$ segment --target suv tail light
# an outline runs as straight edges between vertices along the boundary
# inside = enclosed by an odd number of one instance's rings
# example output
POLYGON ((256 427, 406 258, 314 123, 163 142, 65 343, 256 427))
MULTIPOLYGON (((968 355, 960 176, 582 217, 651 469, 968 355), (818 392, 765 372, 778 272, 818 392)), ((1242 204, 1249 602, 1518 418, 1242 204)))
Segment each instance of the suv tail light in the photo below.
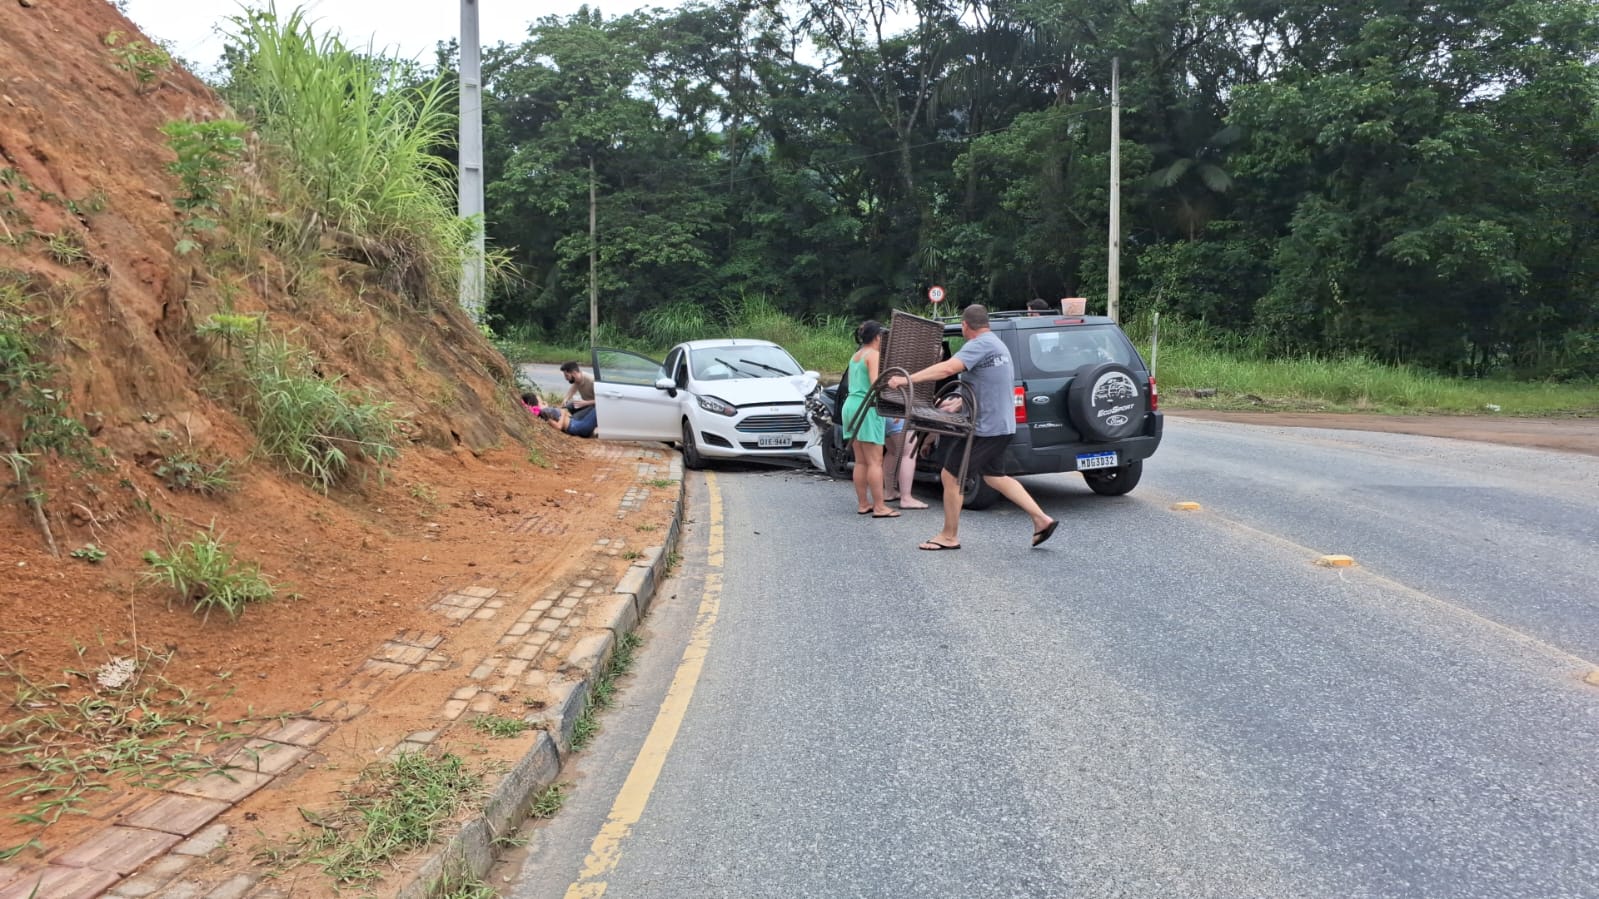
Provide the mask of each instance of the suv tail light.
POLYGON ((1027 424, 1026 395, 1024 386, 1018 386, 1014 388, 1015 423, 1020 424, 1027 424))
POLYGON ((1149 377, 1149 411, 1154 412, 1159 410, 1159 396, 1157 383, 1155 376, 1149 377))

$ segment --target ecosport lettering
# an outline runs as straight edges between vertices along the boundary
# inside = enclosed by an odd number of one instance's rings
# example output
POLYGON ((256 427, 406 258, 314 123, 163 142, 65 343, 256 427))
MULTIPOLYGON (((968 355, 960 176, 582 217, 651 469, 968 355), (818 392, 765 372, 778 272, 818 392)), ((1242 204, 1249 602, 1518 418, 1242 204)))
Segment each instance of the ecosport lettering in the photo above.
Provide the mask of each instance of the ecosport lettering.
POLYGON ((1135 404, 1127 404, 1113 407, 1096 412, 1096 417, 1103 418, 1112 414, 1128 411, 1134 408, 1135 404))

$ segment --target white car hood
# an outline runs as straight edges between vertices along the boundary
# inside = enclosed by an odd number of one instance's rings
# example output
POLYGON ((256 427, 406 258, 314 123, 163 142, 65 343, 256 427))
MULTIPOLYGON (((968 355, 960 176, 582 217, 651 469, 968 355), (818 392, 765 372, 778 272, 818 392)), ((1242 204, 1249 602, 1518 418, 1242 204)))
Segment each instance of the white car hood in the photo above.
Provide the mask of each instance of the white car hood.
POLYGON ((696 382, 693 388, 702 395, 713 396, 737 406, 756 405, 766 403, 801 403, 817 385, 816 379, 802 374, 787 377, 696 382))

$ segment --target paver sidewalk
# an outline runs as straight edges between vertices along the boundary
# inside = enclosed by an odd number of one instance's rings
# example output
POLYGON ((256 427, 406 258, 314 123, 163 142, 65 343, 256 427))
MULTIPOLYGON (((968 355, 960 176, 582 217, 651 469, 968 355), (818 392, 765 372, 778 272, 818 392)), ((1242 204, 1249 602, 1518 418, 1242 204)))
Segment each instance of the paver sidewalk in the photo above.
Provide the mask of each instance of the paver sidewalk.
MULTIPOLYGON (((276 721, 239 745, 228 746, 217 755, 228 770, 175 784, 161 794, 139 796, 106 817, 117 821, 29 866, 0 863, 0 899, 70 899, 158 897, 173 899, 268 899, 292 895, 290 889, 256 871, 219 874, 202 860, 227 848, 233 835, 217 818, 258 792, 289 788, 291 777, 340 729, 376 712, 416 673, 458 671, 460 684, 435 712, 431 728, 408 734, 389 754, 426 750, 470 714, 495 711, 502 695, 514 691, 530 699, 526 719, 544 729, 526 756, 491 785, 486 808, 441 844, 412 861, 413 877, 391 877, 373 887, 378 894, 419 896, 447 870, 486 869, 489 842, 519 824, 534 792, 553 781, 594 679, 602 673, 614 646, 643 616, 676 538, 682 505, 682 469, 677 453, 661 448, 596 443, 590 452, 630 469, 635 482, 618 503, 617 525, 563 581, 533 587, 483 572, 478 583, 458 584, 438 595, 428 608, 438 616, 438 629, 399 632, 377 647, 336 690, 337 701, 317 707, 310 716, 276 721), (662 480, 672 482, 670 527, 649 536, 656 547, 635 546, 642 535, 630 521, 653 497, 660 500, 662 480), (503 634, 482 657, 458 657, 449 639, 452 628, 475 622, 488 622, 503 634), (634 561, 619 580, 610 577, 623 557, 634 561)), ((536 534, 545 512, 531 515, 518 529, 536 534)))

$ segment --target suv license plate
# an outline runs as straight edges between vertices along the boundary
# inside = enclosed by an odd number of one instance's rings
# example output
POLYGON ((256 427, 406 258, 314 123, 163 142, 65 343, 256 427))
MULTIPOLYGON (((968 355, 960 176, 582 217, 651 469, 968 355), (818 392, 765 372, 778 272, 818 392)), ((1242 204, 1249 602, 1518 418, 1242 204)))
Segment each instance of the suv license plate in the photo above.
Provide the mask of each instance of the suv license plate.
POLYGON ((790 448, 792 445, 792 435, 784 434, 764 434, 758 436, 758 447, 763 448, 790 448))
POLYGON ((1118 454, 1114 451, 1078 455, 1075 460, 1078 471, 1118 467, 1118 454))

